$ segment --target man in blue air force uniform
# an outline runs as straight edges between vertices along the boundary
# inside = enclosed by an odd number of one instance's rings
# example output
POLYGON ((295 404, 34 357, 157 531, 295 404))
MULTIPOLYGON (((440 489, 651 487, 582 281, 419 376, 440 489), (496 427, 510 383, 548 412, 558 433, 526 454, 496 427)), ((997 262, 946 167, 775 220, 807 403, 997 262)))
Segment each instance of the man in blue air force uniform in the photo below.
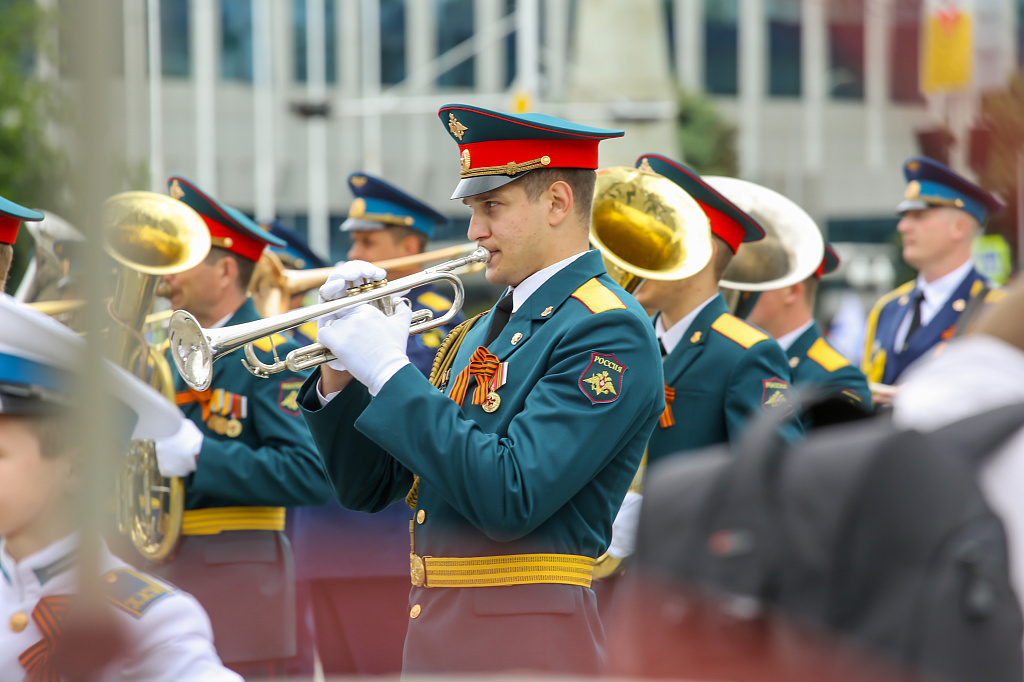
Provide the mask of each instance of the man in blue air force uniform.
MULTIPOLYGON (((460 148, 461 181, 454 194, 473 210, 468 236, 489 251, 487 280, 511 287, 494 309, 452 333, 445 343, 461 340, 437 391, 410 362, 405 351, 410 312, 403 304, 390 319, 369 305, 348 309, 318 333, 339 358, 338 366, 322 366, 305 384, 299 400, 339 499, 348 508, 376 512, 407 496, 413 507, 409 623, 403 666, 406 673, 487 672, 522 669, 597 675, 606 665, 604 636, 590 584, 594 560, 609 544, 612 519, 639 464, 647 437, 663 408, 662 375, 653 334, 644 311, 607 276, 598 252, 588 252, 588 230, 599 141, 623 133, 577 125, 540 114, 516 115, 451 104, 439 110, 441 121, 460 148)), ((332 278, 338 287, 378 270, 358 261, 339 266, 332 278)))
MULTIPOLYGON (((777 343, 761 330, 730 314, 718 287, 723 272, 742 242, 763 239, 764 231, 755 220, 684 165, 659 155, 649 154, 638 159, 638 166, 646 166, 679 185, 696 200, 710 220, 714 253, 711 261, 701 272, 683 280, 663 282, 648 279, 635 294, 647 309, 659 311, 653 323, 665 354, 666 410, 651 438, 647 458, 652 462, 666 455, 736 440, 751 419, 767 411, 783 417, 794 410, 790 400, 790 371, 785 355, 777 343)), ((779 430, 787 440, 795 440, 803 434, 799 422, 791 418, 780 423, 779 430)))
MULTIPOLYGON (((323 507, 307 507, 295 509, 293 534, 300 593, 307 581, 319 658, 324 674, 393 674, 401 671, 403 646, 408 623, 409 572, 407 566, 410 508, 400 500, 374 516, 346 509, 334 501, 323 507)), ((355 198, 341 229, 352 237, 348 259, 377 262, 423 254, 436 226, 449 224, 448 218, 385 181, 365 173, 353 173, 347 180, 355 198)), ((441 340, 465 317, 460 313, 446 324, 408 338, 406 353, 411 363, 427 377, 441 340)), ((450 285, 417 287, 407 294, 415 309, 430 309, 438 318, 450 309, 450 285)), ((413 264, 387 269, 389 282, 421 271, 422 267, 413 264)), ((312 660, 308 660, 308 673, 312 673, 312 660)))
POLYGON ((822 334, 812 315, 820 277, 837 269, 840 261, 832 246, 826 242, 824 256, 818 270, 804 281, 779 289, 761 292, 747 319, 773 336, 788 356, 794 387, 815 386, 825 391, 825 395, 846 402, 858 412, 870 413, 872 408, 871 395, 864 374, 834 348, 822 334))
MULTIPOLYGON (((177 402, 201 432, 193 456, 171 465, 160 461, 164 475, 187 476, 183 537, 174 560, 147 569, 193 593, 211 616, 218 651, 226 664, 248 676, 266 676, 283 669, 282 660, 294 655, 294 580, 291 547, 284 535, 285 507, 324 504, 331 494, 309 434, 299 414, 297 395, 305 374, 281 373, 261 380, 242 367, 240 349, 215 362, 210 389, 193 391, 176 375, 177 402)), ((182 177, 170 178, 170 194, 192 207, 207 224, 213 245, 205 261, 189 271, 166 276, 172 308, 189 310, 204 328, 230 326, 260 319, 247 292, 253 268, 267 244, 283 244, 239 211, 223 205, 182 177)), ((264 363, 272 361, 272 342, 281 358, 296 345, 279 334, 256 342, 257 354, 264 363)))
MULTIPOLYGON (((896 384, 907 367, 954 333, 960 315, 977 296, 990 296, 991 285, 973 266, 971 258, 972 243, 989 215, 999 212, 1004 207, 998 199, 937 161, 924 157, 912 157, 904 163, 904 174, 908 182, 903 200, 898 207, 901 217, 897 228, 903 240, 902 258, 919 272, 916 280, 904 284, 881 298, 869 314, 862 368, 869 381, 889 385, 896 384)), ((991 301, 1003 293, 992 292, 991 301)))

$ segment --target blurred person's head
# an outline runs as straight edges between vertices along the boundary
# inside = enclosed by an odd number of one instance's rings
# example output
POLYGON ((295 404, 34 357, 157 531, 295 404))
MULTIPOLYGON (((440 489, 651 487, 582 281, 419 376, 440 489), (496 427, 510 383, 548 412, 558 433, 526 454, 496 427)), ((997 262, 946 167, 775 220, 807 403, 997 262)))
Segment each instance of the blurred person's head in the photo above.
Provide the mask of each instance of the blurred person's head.
POLYGON ((819 283, 822 276, 837 269, 840 261, 838 255, 830 244, 826 243, 824 255, 818 269, 812 275, 801 281, 791 285, 772 290, 760 292, 754 305, 746 319, 751 323, 759 327, 777 339, 799 328, 812 320, 819 283))
POLYGON ((20 225, 22 221, 38 221, 44 218, 43 213, 26 208, 4 198, 0 196, 0 293, 4 292, 13 259, 13 246, 17 238, 20 225))
MULTIPOLYGON (((411 256, 424 252, 436 226, 448 225, 450 220, 423 202, 407 194, 384 180, 365 173, 354 173, 347 178, 349 186, 355 198, 350 206, 348 217, 341 225, 341 229, 349 234, 351 243, 347 256, 349 260, 360 260, 378 262, 411 256)), ((421 270, 421 266, 408 266, 388 269, 387 276, 393 280, 421 270)))

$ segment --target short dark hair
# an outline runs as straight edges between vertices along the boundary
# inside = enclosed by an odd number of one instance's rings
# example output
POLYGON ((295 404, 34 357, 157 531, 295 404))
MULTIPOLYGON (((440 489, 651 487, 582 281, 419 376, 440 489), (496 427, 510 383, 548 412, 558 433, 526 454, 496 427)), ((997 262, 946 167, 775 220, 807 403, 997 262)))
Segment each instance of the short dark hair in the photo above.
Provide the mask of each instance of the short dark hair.
POLYGON ((734 254, 730 246, 722 239, 716 235, 712 234, 712 238, 717 247, 714 257, 713 264, 713 270, 716 281, 720 281, 726 269, 732 260, 734 254))
POLYGON ((590 169, 568 168, 542 168, 529 172, 519 179, 529 201, 534 202, 540 197, 541 193, 557 181, 562 181, 569 185, 573 195, 575 212, 578 218, 589 228, 591 217, 592 205, 596 180, 596 171, 590 169))
POLYGON ((412 236, 416 238, 419 246, 418 252, 421 253, 425 250, 428 242, 428 238, 423 232, 404 226, 393 226, 386 229, 393 239, 393 243, 398 244, 407 237, 412 236))
POLYGON ((248 291, 256 263, 240 256, 222 247, 216 246, 212 246, 209 253, 205 259, 207 264, 212 265, 224 258, 231 258, 236 262, 238 274, 237 281, 243 293, 248 291))
POLYGON ((13 246, 10 244, 2 243, 0 246, 0 292, 4 292, 9 272, 13 259, 13 246))

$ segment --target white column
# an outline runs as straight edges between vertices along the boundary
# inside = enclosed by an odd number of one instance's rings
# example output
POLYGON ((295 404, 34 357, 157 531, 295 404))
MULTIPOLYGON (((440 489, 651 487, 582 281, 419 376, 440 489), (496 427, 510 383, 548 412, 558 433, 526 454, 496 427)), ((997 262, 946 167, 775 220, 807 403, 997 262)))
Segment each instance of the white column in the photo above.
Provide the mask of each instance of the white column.
POLYGON ((194 85, 196 122, 196 171, 195 180, 203 190, 214 196, 217 194, 215 108, 215 85, 218 69, 217 57, 218 29, 219 23, 217 13, 220 5, 209 0, 191 0, 189 9, 191 36, 191 74, 194 85))
POLYGON ((273 34, 271 16, 271 0, 252 0, 253 32, 252 48, 253 52, 254 160, 254 211, 256 220, 264 224, 276 218, 275 161, 274 144, 273 49, 273 34))
POLYGON ((148 81, 149 113, 149 160, 150 188, 152 192, 166 193, 166 176, 163 139, 162 59, 160 24, 160 0, 147 0, 148 81))
MULTIPOLYGON (((569 62, 569 26, 570 4, 569 0, 545 0, 545 36, 546 98, 550 101, 559 101, 564 99, 566 90, 567 76, 566 66, 569 62)), ((502 50, 504 43, 499 44, 502 50)))
POLYGON ((146 38, 147 34, 146 5, 135 0, 123 0, 122 7, 123 24, 125 120, 126 158, 133 166, 146 157, 143 151, 145 134, 143 127, 146 115, 144 109, 146 94, 146 38))
POLYGON ((739 55, 738 61, 739 141, 739 164, 741 177, 756 182, 761 174, 761 120, 763 116, 762 108, 766 90, 768 56, 767 45, 767 27, 764 0, 740 0, 738 23, 739 55))
MULTIPOLYGON (((412 95, 422 95, 435 91, 433 73, 423 68, 438 56, 437 7, 435 2, 408 2, 406 6, 406 92, 412 95)), ((435 117, 427 115, 411 115, 403 118, 402 124, 408 127, 406 168, 400 176, 410 180, 428 176, 431 170, 430 142, 439 127, 435 117)), ((481 2, 477 0, 474 8, 476 17, 481 2)), ((480 66, 478 57, 476 68, 478 74, 480 66)))
POLYGON ((501 18, 504 4, 501 0, 474 0, 474 38, 478 44, 474 63, 475 87, 478 92, 491 93, 503 90, 505 65, 504 52, 504 41, 493 42, 489 44, 480 45, 501 18))
POLYGON ((805 175, 811 176, 821 171, 824 164, 824 109, 828 91, 828 73, 829 63, 827 31, 827 9, 824 2, 803 2, 801 10, 801 78, 803 121, 803 168, 805 175))
POLYGON ((865 109, 866 113, 865 145, 867 169, 875 171, 880 170, 885 166, 886 134, 885 120, 888 107, 890 84, 890 43, 893 20, 892 14, 893 8, 892 0, 865 0, 865 109))
MULTIPOLYGON (((340 104, 357 101, 361 92, 361 73, 360 54, 362 38, 360 28, 360 0, 336 0, 337 5, 336 10, 337 18, 336 29, 339 66, 339 100, 337 108, 342 117, 338 123, 339 129, 334 149, 335 156, 343 160, 343 166, 347 171, 361 170, 363 150, 362 141, 363 122, 361 118, 350 113, 343 113, 347 110, 340 104)), ((336 204, 347 206, 351 198, 347 184, 339 181, 336 204)))
POLYGON ((539 91, 539 6, 537 0, 519 0, 516 10, 516 22, 517 28, 516 39, 517 53, 515 82, 517 91, 528 98, 531 108, 536 108, 539 91))
MULTIPOLYGON (((312 116, 307 121, 308 163, 308 241, 311 248, 317 253, 329 253, 330 249, 327 162, 327 119, 322 116, 312 116)), ((319 104, 326 101, 325 38, 325 9, 324 0, 306 0, 307 84, 306 90, 307 100, 311 103, 319 104)))
MULTIPOLYGON (((380 15, 379 0, 362 0, 360 5, 361 47, 361 90, 363 98, 374 99, 380 95, 381 88, 380 29, 380 15)), ((382 173, 383 162, 382 157, 382 125, 379 110, 375 110, 364 116, 363 139, 363 167, 366 172, 378 175, 382 173)))
POLYGON ((704 41, 705 21, 703 0, 673 0, 673 22, 675 41, 675 64, 677 76, 681 86, 691 92, 704 92, 704 41))

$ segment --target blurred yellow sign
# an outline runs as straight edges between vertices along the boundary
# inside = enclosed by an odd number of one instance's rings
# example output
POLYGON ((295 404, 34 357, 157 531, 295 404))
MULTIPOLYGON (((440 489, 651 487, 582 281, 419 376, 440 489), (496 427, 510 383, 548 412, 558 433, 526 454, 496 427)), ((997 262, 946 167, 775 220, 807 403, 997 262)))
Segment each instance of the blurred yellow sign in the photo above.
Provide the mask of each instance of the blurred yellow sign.
POLYGON ((922 45, 920 73, 920 88, 923 93, 930 94, 964 90, 970 85, 973 69, 973 23, 971 14, 964 6, 963 0, 931 0, 925 3, 922 31, 922 45))

